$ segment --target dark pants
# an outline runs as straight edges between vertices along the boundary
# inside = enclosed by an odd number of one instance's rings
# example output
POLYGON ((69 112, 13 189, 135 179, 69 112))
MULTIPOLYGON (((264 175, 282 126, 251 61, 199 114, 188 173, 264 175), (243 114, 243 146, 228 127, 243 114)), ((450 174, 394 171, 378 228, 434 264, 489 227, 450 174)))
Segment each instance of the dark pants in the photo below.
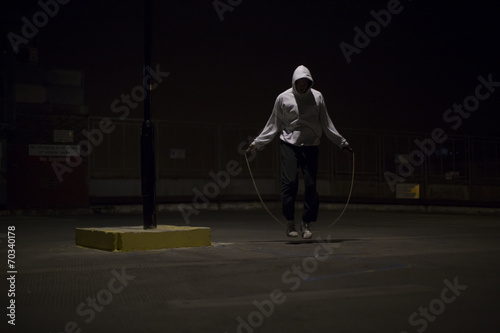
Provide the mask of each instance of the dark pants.
POLYGON ((303 174, 305 190, 304 195, 304 210, 302 220, 307 223, 314 222, 317 220, 319 204, 318 195, 316 187, 317 172, 318 166, 318 146, 313 146, 299 147, 281 141, 280 151, 281 159, 281 172, 282 184, 281 195, 283 214, 287 220, 293 220, 295 216, 295 202, 298 189, 298 170, 301 169, 303 174))

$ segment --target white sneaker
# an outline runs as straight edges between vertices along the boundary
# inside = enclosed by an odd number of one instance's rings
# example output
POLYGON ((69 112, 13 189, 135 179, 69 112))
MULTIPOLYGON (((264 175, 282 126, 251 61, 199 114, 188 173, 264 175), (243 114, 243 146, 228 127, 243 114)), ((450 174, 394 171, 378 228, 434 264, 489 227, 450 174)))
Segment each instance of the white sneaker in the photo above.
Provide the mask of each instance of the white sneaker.
POLYGON ((292 219, 291 221, 287 221, 287 226, 286 235, 289 237, 298 237, 298 232, 296 231, 295 224, 295 223, 292 219))
POLYGON ((310 230, 310 224, 308 223, 302 222, 301 227, 302 234, 302 238, 306 239, 310 239, 312 236, 312 232, 310 230))

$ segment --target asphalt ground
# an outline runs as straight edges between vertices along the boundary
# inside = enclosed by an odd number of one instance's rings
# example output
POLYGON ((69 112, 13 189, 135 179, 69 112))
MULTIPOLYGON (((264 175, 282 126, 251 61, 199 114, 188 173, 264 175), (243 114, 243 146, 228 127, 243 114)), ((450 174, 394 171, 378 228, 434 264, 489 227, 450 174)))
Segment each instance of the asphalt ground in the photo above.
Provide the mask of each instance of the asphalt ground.
MULTIPOLYGON (((313 239, 287 238, 283 227, 261 210, 245 211, 205 211, 192 218, 191 225, 211 227, 213 246, 121 253, 75 247, 75 227, 96 227, 142 225, 142 217, 137 215, 33 216, 6 216, 0 218, 0 253, 4 278, 1 287, 3 315, 1 332, 228 332, 395 332, 462 332, 473 333, 500 332, 500 286, 500 216, 350 211, 331 229, 326 228, 340 212, 336 211, 320 211, 320 220, 313 227, 313 239), (15 251, 14 266, 9 268, 7 260, 12 247, 15 251), (8 234, 8 226, 15 226, 14 234, 8 234), (12 299, 16 307, 12 313, 12 299)), ((163 213, 158 216, 158 224, 185 225, 180 213, 163 213)))

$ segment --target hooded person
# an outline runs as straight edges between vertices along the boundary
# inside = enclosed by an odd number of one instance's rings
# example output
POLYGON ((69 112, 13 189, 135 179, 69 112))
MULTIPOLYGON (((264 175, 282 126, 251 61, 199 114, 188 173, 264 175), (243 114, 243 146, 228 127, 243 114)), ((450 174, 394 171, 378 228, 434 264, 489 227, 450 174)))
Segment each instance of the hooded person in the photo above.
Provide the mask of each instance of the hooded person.
POLYGON ((288 237, 297 237, 298 233, 295 224, 295 204, 298 187, 298 168, 302 170, 304 185, 304 211, 302 216, 301 233, 303 238, 308 239, 312 237, 310 223, 315 222, 318 216, 319 202, 316 186, 318 163, 318 147, 323 131, 326 137, 343 150, 353 152, 347 140, 339 134, 328 115, 323 96, 320 92, 312 88, 314 82, 310 72, 306 67, 301 65, 296 68, 292 77, 292 87, 280 94, 276 99, 272 113, 266 125, 260 134, 248 147, 247 153, 251 153, 256 149, 260 149, 272 141, 279 132, 280 142, 281 178, 282 185, 281 192, 282 212, 287 221, 287 228, 286 233, 288 237))

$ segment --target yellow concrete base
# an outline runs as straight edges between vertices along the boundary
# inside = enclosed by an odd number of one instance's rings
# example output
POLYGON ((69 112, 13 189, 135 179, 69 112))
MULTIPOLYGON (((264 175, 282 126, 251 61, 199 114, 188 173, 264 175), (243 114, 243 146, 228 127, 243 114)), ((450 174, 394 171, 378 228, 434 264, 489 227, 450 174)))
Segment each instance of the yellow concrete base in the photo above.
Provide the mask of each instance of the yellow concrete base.
POLYGON ((86 228, 77 228, 75 235, 76 245, 79 246, 109 251, 120 251, 124 252, 185 247, 190 247, 211 246, 211 229, 206 227, 197 227, 158 225, 156 229, 144 230, 142 226, 120 227, 86 228))

